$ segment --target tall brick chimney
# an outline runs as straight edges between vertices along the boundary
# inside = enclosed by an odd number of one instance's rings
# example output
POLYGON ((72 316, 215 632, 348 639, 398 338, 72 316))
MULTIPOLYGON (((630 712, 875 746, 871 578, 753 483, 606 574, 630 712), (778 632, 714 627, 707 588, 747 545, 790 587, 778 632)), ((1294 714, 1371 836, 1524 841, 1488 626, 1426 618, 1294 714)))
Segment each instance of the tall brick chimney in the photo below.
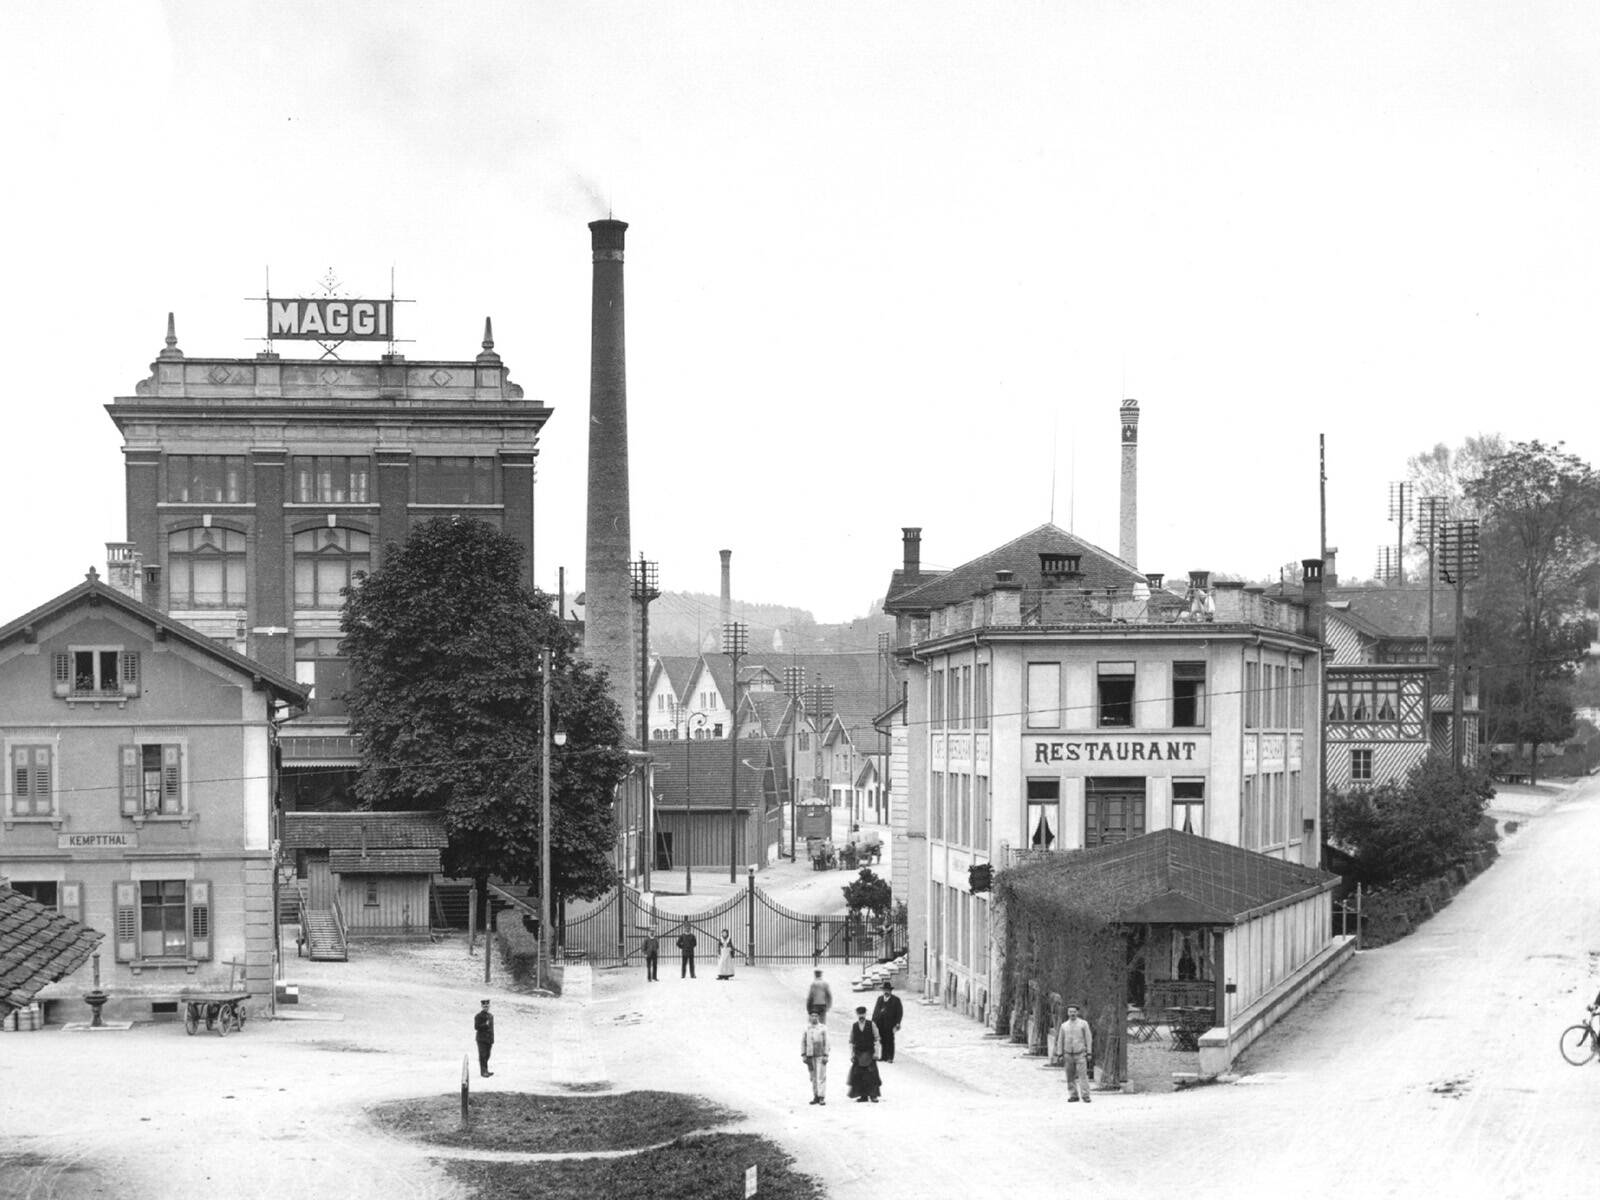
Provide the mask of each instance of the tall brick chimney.
POLYGON ((1139 407, 1137 399, 1123 399, 1120 408, 1122 452, 1118 557, 1130 565, 1137 566, 1137 450, 1139 407))
POLYGON ((624 714, 635 713, 637 668, 629 566, 631 544, 626 387, 623 257, 625 222, 609 219, 590 222, 593 256, 585 591, 584 655, 607 671, 612 694, 624 714))
POLYGON ((731 584, 730 562, 732 550, 728 549, 719 550, 721 563, 720 618, 721 625, 718 632, 718 642, 719 646, 723 630, 732 621, 731 584))
POLYGON ((903 554, 902 581, 908 584, 916 582, 920 576, 920 549, 921 527, 903 527, 903 554))

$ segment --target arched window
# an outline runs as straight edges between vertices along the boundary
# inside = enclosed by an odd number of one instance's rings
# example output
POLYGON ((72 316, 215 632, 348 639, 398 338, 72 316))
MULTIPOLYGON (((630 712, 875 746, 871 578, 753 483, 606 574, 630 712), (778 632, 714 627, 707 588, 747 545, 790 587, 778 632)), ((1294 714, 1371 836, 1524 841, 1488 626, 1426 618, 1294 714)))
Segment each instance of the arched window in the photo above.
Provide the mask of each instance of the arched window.
POLYGON ((222 528, 200 527, 174 531, 168 539, 169 607, 176 609, 222 608, 236 609, 246 607, 246 536, 240 532, 222 528))
POLYGON ((353 584, 356 574, 370 571, 370 536, 364 532, 338 527, 324 527, 297 533, 294 538, 295 608, 300 609, 338 609, 343 603, 341 590, 353 584))

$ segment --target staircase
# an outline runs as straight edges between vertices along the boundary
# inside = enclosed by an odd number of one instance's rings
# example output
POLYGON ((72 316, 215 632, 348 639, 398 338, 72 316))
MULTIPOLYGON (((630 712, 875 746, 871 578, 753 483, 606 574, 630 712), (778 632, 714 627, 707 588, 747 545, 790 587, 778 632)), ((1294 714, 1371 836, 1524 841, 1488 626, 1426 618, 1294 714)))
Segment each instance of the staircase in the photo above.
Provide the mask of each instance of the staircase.
POLYGON ((302 934, 312 961, 347 961, 348 956, 345 936, 340 922, 332 909, 323 910, 303 909, 302 914, 302 934))

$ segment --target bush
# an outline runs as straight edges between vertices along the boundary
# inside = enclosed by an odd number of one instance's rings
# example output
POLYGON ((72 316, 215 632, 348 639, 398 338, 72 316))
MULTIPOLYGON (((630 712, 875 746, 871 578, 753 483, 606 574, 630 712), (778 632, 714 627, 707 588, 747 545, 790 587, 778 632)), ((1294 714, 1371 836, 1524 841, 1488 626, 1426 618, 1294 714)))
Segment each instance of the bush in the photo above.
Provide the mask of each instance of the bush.
POLYGON ((1494 793, 1489 774, 1480 768, 1467 768, 1458 774, 1447 757, 1432 755, 1412 770, 1403 783, 1388 782, 1372 790, 1332 794, 1328 805, 1327 828, 1330 841, 1351 856, 1350 877, 1366 886, 1378 886, 1419 881, 1443 874, 1481 849, 1484 811, 1494 793))

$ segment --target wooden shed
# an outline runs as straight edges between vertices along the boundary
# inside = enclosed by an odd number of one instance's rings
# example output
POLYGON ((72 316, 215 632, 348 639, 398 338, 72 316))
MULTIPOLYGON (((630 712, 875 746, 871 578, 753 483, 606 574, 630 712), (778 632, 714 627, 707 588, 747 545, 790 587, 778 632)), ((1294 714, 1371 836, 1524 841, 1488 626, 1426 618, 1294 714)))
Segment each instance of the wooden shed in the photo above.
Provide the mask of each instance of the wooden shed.
POLYGON ((352 937, 397 937, 426 935, 429 930, 433 880, 441 868, 441 852, 449 842, 438 814, 429 812, 368 812, 342 813, 284 813, 283 845, 286 854, 294 857, 296 872, 311 909, 337 909, 344 930, 352 937))

